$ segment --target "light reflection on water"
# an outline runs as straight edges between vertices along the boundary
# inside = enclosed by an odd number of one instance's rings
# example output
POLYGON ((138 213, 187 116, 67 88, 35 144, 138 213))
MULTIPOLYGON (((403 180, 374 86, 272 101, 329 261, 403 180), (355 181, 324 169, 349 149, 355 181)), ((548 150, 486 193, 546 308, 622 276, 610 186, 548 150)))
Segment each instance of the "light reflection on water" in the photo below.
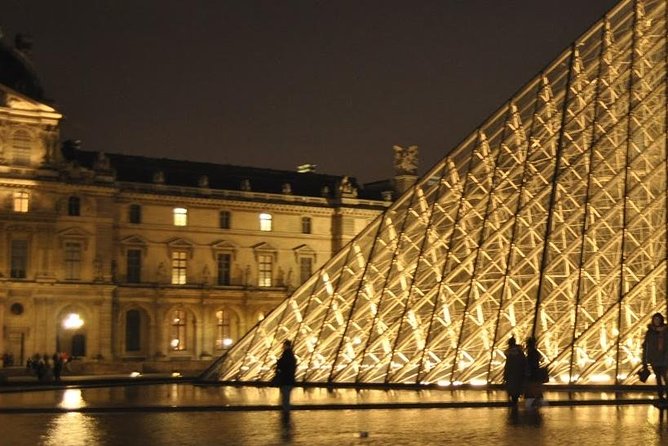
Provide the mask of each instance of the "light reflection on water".
POLYGON ((47 446, 62 446, 95 445, 100 444, 100 436, 104 434, 99 428, 95 418, 79 413, 66 413, 64 414, 56 415, 48 422, 46 431, 42 436, 39 444, 47 446))
POLYGON ((279 412, 206 412, 182 413, 42 414, 0 415, 1 444, 14 446, 153 445, 167 446, 198 445, 277 445, 281 444, 319 446, 324 445, 402 445, 411 446, 437 444, 456 445, 478 444, 523 446, 548 445, 599 446, 664 444, 668 438, 668 418, 662 422, 658 411, 651 406, 625 406, 546 407, 535 413, 521 409, 515 413, 505 408, 461 409, 443 409, 294 411, 288 420, 283 420, 279 412))
POLYGON ((81 389, 76 389, 66 389, 63 393, 62 400, 58 407, 65 409, 71 409, 69 410, 84 408, 86 404, 83 398, 81 389))

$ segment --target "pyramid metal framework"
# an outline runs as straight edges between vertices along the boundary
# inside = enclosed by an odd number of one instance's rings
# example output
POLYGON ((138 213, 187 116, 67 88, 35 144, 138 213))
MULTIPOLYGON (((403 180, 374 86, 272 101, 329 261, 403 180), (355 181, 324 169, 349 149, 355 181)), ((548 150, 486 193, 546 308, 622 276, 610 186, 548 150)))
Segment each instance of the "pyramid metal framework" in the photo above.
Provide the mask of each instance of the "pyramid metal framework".
POLYGON ((226 381, 270 381, 283 339, 293 339, 299 364, 297 377, 299 382, 447 385, 497 383, 503 379, 504 350, 511 334, 522 341, 533 334, 556 382, 587 383, 633 383, 640 361, 643 337, 652 313, 666 310, 667 288, 668 233, 667 82, 667 1, 631 0, 619 3, 421 179, 207 371, 210 378, 226 381))

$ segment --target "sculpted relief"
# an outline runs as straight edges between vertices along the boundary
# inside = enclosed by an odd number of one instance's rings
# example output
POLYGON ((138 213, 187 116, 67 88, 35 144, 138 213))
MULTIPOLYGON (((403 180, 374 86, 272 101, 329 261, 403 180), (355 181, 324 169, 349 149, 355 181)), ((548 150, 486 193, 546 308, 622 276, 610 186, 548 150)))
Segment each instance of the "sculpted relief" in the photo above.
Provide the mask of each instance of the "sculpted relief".
POLYGON ((415 145, 405 148, 396 145, 393 147, 394 153, 394 163, 395 175, 417 175, 418 161, 418 146, 415 145))

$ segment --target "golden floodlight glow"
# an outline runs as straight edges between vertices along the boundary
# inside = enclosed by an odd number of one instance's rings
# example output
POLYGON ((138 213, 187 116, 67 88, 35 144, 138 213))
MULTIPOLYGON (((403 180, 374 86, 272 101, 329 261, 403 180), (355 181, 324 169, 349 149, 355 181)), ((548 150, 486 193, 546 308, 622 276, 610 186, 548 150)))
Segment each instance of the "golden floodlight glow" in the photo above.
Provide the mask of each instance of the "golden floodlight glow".
POLYGON ((65 320, 64 318, 62 325, 64 329, 73 330, 81 328, 84 324, 84 322, 81 318, 79 314, 75 313, 70 313, 65 320))
POLYGON ((246 382, 270 381, 284 340, 291 339, 299 362, 297 381, 313 383, 401 385, 427 382, 477 385, 502 383, 507 343, 512 336, 522 345, 532 336, 551 373, 551 382, 636 384, 644 334, 653 312, 665 312, 668 289, 668 227, 665 216, 668 199, 668 44, 667 0, 623 0, 551 62, 457 146, 444 152, 441 160, 317 272, 235 345, 204 374, 211 379, 246 382))

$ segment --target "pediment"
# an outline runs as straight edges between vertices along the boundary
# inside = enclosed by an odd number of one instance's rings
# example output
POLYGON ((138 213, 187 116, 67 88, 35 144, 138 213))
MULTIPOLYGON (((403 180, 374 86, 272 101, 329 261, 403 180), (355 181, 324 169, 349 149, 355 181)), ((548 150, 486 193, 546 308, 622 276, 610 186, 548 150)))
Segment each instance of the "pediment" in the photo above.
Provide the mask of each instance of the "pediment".
POLYGON ((85 230, 78 227, 69 227, 58 232, 58 236, 63 244, 67 242, 78 242, 82 243, 85 249, 87 249, 89 240, 92 234, 85 230))
POLYGON ((136 235, 131 235, 120 240, 121 245, 143 246, 147 246, 148 242, 143 237, 136 235))
POLYGON ((310 246, 306 244, 302 244, 294 248, 293 249, 294 254, 297 261, 302 257, 310 257, 314 259, 315 260, 317 255, 315 250, 313 250, 310 246))
POLYGON ((235 251, 238 249, 238 245, 236 243, 226 240, 220 240, 211 244, 211 248, 214 250, 219 251, 225 250, 226 251, 235 251))
POLYGON ((61 238, 89 238, 92 234, 84 229, 77 227, 69 227, 58 232, 58 236, 61 238))
POLYGON ((265 242, 262 242, 257 244, 252 246, 252 247, 254 251, 269 252, 273 253, 277 252, 277 250, 274 246, 270 244, 265 242))
POLYGON ((194 243, 184 238, 174 238, 167 242, 167 244, 170 248, 175 249, 185 249, 192 250, 194 247, 194 243))

